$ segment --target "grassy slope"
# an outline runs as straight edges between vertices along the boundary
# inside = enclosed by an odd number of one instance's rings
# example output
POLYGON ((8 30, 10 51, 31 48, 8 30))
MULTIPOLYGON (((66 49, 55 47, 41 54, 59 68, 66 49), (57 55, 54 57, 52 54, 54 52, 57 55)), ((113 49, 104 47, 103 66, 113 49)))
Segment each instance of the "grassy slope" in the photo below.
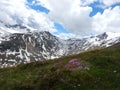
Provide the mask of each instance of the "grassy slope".
POLYGON ((96 50, 79 54, 78 55, 70 56, 54 60, 52 60, 41 62, 35 62, 23 65, 20 65, 14 68, 12 68, 0 69, 0 90, 120 90, 120 48, 120 44, 118 44, 109 48, 100 50, 96 50), (88 65, 90 69, 91 70, 77 70, 73 72, 74 71, 68 70, 65 67, 65 66, 68 62, 68 61, 72 59, 77 59, 81 61, 81 62, 88 63, 85 65, 88 65))

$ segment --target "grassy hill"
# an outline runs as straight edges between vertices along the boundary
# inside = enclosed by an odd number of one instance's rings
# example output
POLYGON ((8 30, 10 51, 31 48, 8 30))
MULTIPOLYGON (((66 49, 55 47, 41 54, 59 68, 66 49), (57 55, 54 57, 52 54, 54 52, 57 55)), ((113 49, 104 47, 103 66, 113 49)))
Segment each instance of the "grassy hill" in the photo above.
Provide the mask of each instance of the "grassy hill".
POLYGON ((33 62, 28 64, 20 65, 16 67, 10 68, 0 69, 0 90, 120 90, 120 44, 117 44, 113 46, 105 49, 100 50, 96 50, 79 54, 77 55, 65 57, 58 59, 45 61, 39 62, 33 62))

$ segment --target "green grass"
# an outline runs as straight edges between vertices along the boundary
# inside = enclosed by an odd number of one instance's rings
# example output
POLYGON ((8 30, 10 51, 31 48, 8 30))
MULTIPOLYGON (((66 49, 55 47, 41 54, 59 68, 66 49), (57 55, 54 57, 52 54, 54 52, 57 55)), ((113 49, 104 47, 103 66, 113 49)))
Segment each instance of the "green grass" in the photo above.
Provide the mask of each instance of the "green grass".
POLYGON ((77 55, 69 56, 53 60, 44 61, 40 62, 34 62, 27 64, 22 65, 18 65, 17 67, 8 68, 0 69, 0 90, 120 90, 120 44, 117 44, 113 46, 105 49, 91 51, 82 53, 77 55), (85 65, 85 66, 90 68, 89 70, 85 69, 82 69, 74 71, 69 70, 65 68, 65 65, 72 59, 77 59, 85 65))

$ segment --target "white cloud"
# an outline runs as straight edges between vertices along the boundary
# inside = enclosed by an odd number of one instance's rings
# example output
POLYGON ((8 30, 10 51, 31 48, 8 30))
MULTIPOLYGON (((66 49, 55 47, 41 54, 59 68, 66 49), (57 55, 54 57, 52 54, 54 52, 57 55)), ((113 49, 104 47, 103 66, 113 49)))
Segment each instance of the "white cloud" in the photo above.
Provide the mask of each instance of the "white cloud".
POLYGON ((108 31, 116 32, 120 32, 120 24, 119 26, 120 20, 120 7, 116 7, 112 9, 111 10, 111 5, 120 2, 120 0, 35 0, 31 3, 34 4, 41 5, 45 7, 51 11, 47 14, 40 12, 38 12, 32 9, 27 6, 28 2, 25 0, 1 0, 0 3, 0 20, 4 21, 6 23, 14 24, 19 23, 23 23, 40 30, 47 30, 51 32, 55 32, 57 31, 54 27, 54 23, 53 21, 57 22, 64 26, 70 33, 66 34, 65 33, 61 33, 57 36, 66 38, 71 37, 78 37, 80 36, 75 36, 75 34, 78 34, 82 36, 85 35, 89 35, 92 33, 100 33, 108 31), (96 1, 102 2, 101 3, 101 5, 103 5, 106 7, 110 7, 104 10, 103 14, 99 13, 98 12, 95 16, 91 17, 89 15, 92 10, 92 7, 88 6, 90 4, 96 1), (71 34, 72 33, 74 34, 71 34))
POLYGON ((73 0, 75 1, 71 0, 37 0, 41 2, 40 3, 49 9, 50 11, 48 15, 49 15, 49 17, 58 22, 66 28, 72 33, 74 33, 78 34, 79 31, 79 34, 83 35, 90 34, 91 28, 92 25, 91 24, 92 21, 90 17, 89 16, 89 15, 92 10, 92 8, 87 6, 86 7, 82 6, 82 1, 78 0, 73 0))
POLYGON ((4 23, 13 24, 23 24, 23 23, 32 27, 39 30, 44 30, 52 32, 54 32, 57 30, 54 27, 54 22, 51 21, 45 13, 39 12, 36 11, 28 7, 27 3, 28 4, 29 3, 25 0, 1 0, 0 3, 0 20, 6 22, 4 23))
POLYGON ((110 6, 117 3, 120 3, 120 0, 97 0, 99 1, 105 5, 106 6, 110 6))
POLYGON ((95 2, 99 0, 81 0, 81 5, 85 6, 95 2))
POLYGON ((81 35, 77 34, 78 35, 71 33, 61 33, 57 35, 56 36, 62 39, 66 39, 75 38, 82 38, 81 35))
POLYGON ((105 10, 103 14, 97 13, 93 18, 93 23, 92 21, 93 25, 94 32, 99 33, 106 32, 110 32, 108 31, 113 32, 120 32, 120 7, 118 6, 114 8, 113 9, 109 8, 105 10))
POLYGON ((100 2, 100 5, 96 5, 97 7, 105 9, 111 7, 111 6, 116 4, 119 3, 120 3, 120 0, 97 0, 97 2, 100 2))
POLYGON ((49 16, 55 20, 56 21, 60 23, 72 33, 83 35, 90 35, 90 33, 100 33, 108 31, 116 32, 120 32, 120 24, 119 26, 120 20, 120 8, 118 7, 117 7, 113 9, 109 8, 110 9, 104 9, 106 10, 102 13, 104 14, 97 13, 94 17, 90 17, 89 15, 92 9, 92 8, 88 6, 87 5, 96 1, 98 1, 102 3, 101 5, 104 5, 106 7, 117 3, 120 2, 120 0, 73 0, 75 1, 71 0, 55 0, 38 0, 43 5, 49 9, 50 9, 50 11, 49 16), (85 4, 86 6, 84 6, 85 4))

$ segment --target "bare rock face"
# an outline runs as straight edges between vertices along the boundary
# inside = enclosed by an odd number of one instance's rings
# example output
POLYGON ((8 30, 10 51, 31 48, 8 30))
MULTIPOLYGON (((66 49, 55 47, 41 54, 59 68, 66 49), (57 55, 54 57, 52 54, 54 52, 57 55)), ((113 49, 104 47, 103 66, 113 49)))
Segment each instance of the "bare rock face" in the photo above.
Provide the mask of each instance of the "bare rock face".
POLYGON ((51 59, 56 58, 61 56, 60 52, 61 53, 62 53, 61 49, 63 46, 61 42, 60 42, 58 38, 52 35, 48 32, 44 31, 46 32, 38 32, 23 34, 18 33, 10 35, 10 36, 5 37, 5 39, 1 41, 0 46, 0 63, 2 67, 2 65, 7 66, 7 65, 9 66, 22 63, 26 63, 28 62, 42 60, 47 59, 51 59))

